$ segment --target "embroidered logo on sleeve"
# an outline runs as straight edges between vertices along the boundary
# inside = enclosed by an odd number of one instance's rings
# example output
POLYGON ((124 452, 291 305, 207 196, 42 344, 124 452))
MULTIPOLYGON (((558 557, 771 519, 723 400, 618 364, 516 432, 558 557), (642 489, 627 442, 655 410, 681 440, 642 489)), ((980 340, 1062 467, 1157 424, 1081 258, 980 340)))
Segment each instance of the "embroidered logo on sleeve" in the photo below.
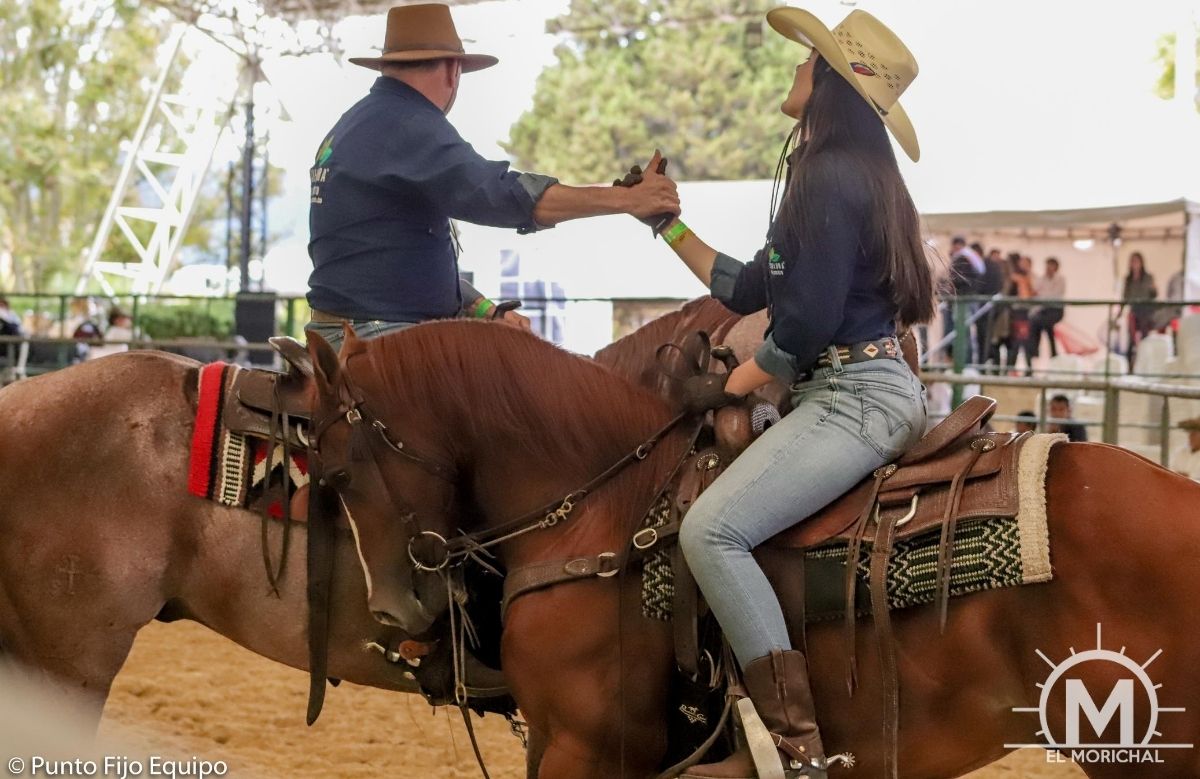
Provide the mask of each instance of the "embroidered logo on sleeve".
POLYGON ((317 153, 314 166, 310 171, 311 190, 310 195, 310 203, 315 204, 324 203, 320 185, 326 181, 329 170, 326 166, 333 154, 333 136, 329 135, 325 140, 317 153))

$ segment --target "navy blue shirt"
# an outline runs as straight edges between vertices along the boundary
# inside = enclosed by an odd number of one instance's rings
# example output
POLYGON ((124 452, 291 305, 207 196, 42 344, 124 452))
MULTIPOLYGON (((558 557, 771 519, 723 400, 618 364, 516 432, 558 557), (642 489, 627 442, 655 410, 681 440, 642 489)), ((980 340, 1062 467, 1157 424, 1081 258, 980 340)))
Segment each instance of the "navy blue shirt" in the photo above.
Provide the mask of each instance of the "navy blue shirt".
POLYGON ((772 315, 763 344, 755 357, 760 367, 788 383, 812 367, 828 346, 853 344, 894 335, 898 308, 892 299, 890 285, 883 277, 884 257, 865 248, 875 244, 868 234, 868 183, 850 166, 838 165, 835 153, 826 153, 800 163, 807 166, 808 199, 816 212, 807 215, 809 239, 806 245, 771 242, 748 265, 718 253, 711 275, 711 293, 733 311, 746 315, 770 306, 772 315))
POLYGON ((310 276, 308 300, 312 308, 349 318, 409 322, 456 316, 462 305, 456 252, 449 219, 529 231, 537 229, 532 214, 537 201, 555 179, 510 171, 508 163, 485 160, 463 140, 439 108, 414 88, 398 80, 380 76, 367 95, 342 116, 323 142, 311 172, 309 252, 314 268, 310 276))

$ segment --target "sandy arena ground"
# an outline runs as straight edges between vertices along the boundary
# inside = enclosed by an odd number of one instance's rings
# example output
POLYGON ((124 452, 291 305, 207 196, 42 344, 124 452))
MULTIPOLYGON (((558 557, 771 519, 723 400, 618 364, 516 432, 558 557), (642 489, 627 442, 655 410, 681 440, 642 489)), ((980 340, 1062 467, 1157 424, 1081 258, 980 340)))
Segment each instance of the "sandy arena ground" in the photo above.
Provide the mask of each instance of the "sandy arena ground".
MULTIPOLYGON (((231 778, 354 779, 385 776, 442 779, 479 777, 461 721, 455 721, 445 709, 436 711, 415 697, 345 684, 330 691, 319 723, 309 730, 304 723, 308 676, 254 655, 195 623, 153 624, 143 630, 109 700, 101 733, 147 753, 227 762, 231 778)), ((483 751, 494 779, 524 779, 522 750, 502 718, 491 716, 476 723, 483 751)), ((969 776, 973 779, 1061 779, 1083 776, 1074 767, 1046 764, 1041 751, 1027 750, 969 776)))

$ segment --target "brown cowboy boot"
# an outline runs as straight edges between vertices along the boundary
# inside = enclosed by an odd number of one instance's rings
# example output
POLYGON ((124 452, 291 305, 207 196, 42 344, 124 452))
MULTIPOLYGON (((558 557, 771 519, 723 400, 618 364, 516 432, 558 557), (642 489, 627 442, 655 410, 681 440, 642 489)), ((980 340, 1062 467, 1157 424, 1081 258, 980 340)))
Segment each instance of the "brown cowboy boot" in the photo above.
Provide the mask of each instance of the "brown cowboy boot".
MULTIPOLYGON (((775 742, 783 765, 789 776, 799 775, 822 779, 826 776, 826 763, 822 743, 815 719, 815 710, 808 678, 806 660, 803 652, 774 650, 771 655, 749 662, 743 672, 744 682, 756 710, 775 742)), ((721 762, 693 767, 682 775, 680 779, 754 779, 757 775, 748 747, 742 744, 736 752, 721 762)))

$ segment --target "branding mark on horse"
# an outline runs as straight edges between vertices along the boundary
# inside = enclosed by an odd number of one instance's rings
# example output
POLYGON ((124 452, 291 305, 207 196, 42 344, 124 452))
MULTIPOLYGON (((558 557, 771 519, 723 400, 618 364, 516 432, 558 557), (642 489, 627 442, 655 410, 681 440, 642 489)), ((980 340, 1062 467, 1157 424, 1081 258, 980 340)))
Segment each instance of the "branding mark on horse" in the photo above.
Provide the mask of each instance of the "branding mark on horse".
POLYGON ((59 575, 54 582, 53 589, 54 594, 72 596, 76 594, 76 576, 82 572, 79 567, 80 558, 76 555, 69 554, 62 557, 55 570, 59 575))

